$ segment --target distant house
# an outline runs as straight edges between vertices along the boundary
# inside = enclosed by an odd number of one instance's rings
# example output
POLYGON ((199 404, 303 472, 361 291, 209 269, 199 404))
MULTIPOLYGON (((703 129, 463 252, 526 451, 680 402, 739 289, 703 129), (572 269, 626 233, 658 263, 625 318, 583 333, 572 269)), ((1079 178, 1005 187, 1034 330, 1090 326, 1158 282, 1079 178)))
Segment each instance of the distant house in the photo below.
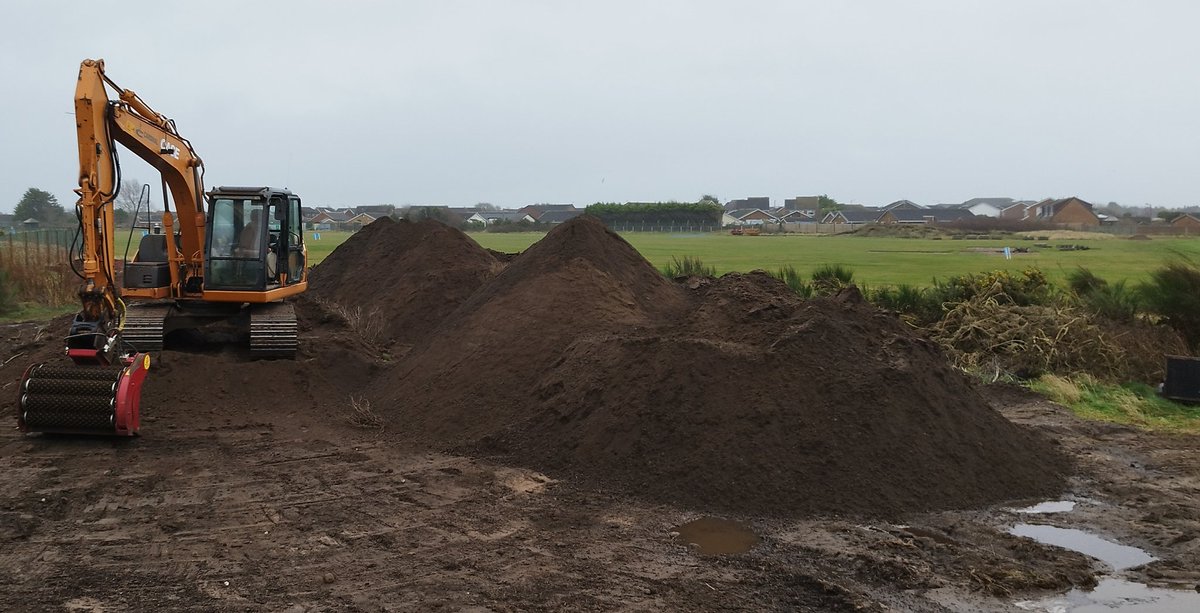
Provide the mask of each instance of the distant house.
POLYGON ((318 208, 319 212, 310 220, 310 229, 321 230, 341 229, 354 215, 348 210, 328 209, 318 208))
POLYGON ((487 225, 487 219, 481 215, 479 211, 473 208, 451 207, 447 210, 455 216, 462 220, 463 224, 487 225))
POLYGON ((1022 201, 1017 201, 1002 209, 998 215, 998 218, 1003 220, 1020 221, 1027 219, 1027 209, 1033 203, 1022 201))
POLYGON ((1026 210, 1026 219, 1029 220, 1069 226, 1086 227, 1100 226, 1100 219, 1093 211, 1093 205, 1076 197, 1070 197, 1062 199, 1047 199, 1033 205, 1026 210))
POLYGON ((727 212, 739 210, 770 210, 770 197, 750 197, 747 198, 732 200, 726 203, 724 207, 727 212))
POLYGON ((518 209, 518 212, 529 216, 535 221, 540 221, 542 215, 548 212, 555 211, 578 211, 574 204, 533 204, 518 209))
POLYGON ((357 226, 358 229, 375 221, 377 218, 369 213, 365 212, 358 212, 360 213, 353 214, 344 224, 348 226, 357 226))
POLYGON ((899 224, 908 225, 931 224, 936 222, 937 220, 933 210, 917 210, 905 208, 894 208, 896 209, 886 210, 877 218, 877 223, 886 224, 899 224))
POLYGON ((1170 223, 1171 226, 1180 230, 1187 234, 1200 233, 1200 218, 1196 217, 1189 213, 1185 213, 1173 219, 1170 223))
POLYGON ((820 208, 820 196, 798 196, 794 198, 785 199, 783 208, 792 211, 811 211, 810 217, 815 218, 820 208))
POLYGON ((956 209, 936 210, 931 211, 936 223, 950 223, 984 216, 975 214, 971 209, 965 208, 954 208, 956 209))
POLYGON ((902 199, 891 203, 882 207, 881 211, 904 210, 925 210, 926 207, 905 199, 902 199))
POLYGON ((739 220, 728 212, 723 212, 721 220, 721 226, 724 227, 735 225, 740 225, 739 220))
POLYGON ((567 221, 584 213, 583 210, 573 208, 570 210, 549 210, 542 213, 537 219, 538 223, 547 224, 558 224, 567 221))
POLYGON ((1014 199, 1010 198, 973 198, 962 203, 959 208, 969 210, 976 216, 982 216, 995 218, 999 218, 1001 212, 1005 209, 1009 207, 1014 203, 1014 199))
POLYGON ((814 209, 791 209, 781 208, 770 211, 778 221, 786 223, 816 223, 817 211, 814 209))
POLYGON ((740 209, 738 210, 730 211, 729 215, 735 218, 740 225, 760 225, 768 222, 773 223, 779 220, 767 210, 759 209, 740 209))
POLYGON ((873 223, 877 221, 882 213, 882 209, 867 207, 846 207, 840 210, 828 212, 822 219, 820 223, 827 224, 840 224, 859 225, 873 223))
POLYGON ((530 215, 519 210, 500 210, 498 211, 482 211, 477 214, 484 219, 487 225, 491 225, 497 223, 517 223, 521 222, 534 223, 536 220, 530 215))
POLYGON ((395 212, 396 207, 391 204, 382 204, 380 205, 364 205, 352 207, 352 210, 356 215, 365 213, 371 216, 372 220, 384 217, 392 216, 395 212))
POLYGON ((31 217, 22 221, 20 225, 25 230, 36 230, 41 226, 41 222, 35 218, 31 217))

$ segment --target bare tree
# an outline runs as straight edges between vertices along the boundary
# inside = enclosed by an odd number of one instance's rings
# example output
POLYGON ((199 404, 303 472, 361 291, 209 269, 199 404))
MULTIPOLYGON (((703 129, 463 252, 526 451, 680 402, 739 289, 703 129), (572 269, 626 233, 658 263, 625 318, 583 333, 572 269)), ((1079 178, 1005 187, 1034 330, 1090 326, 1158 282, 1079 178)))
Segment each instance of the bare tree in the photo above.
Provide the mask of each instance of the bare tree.
MULTIPOLYGON (((143 186, 137 179, 133 178, 122 179, 119 191, 115 200, 115 209, 118 211, 123 211, 127 216, 132 217, 137 209, 139 198, 142 192, 143 186)), ((152 202, 148 198, 146 202, 143 202, 143 209, 152 202)))
POLYGON ((498 211, 502 209, 498 206, 488 202, 480 202, 475 205, 476 210, 483 211, 498 211))

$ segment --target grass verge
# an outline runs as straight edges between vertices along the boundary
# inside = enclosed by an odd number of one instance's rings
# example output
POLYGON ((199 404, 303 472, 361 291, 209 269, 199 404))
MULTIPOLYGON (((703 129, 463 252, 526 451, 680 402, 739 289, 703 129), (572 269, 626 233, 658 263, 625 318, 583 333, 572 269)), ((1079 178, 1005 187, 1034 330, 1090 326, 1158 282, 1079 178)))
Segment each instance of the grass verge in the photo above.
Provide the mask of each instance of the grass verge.
POLYGON ((1200 433, 1200 407, 1186 405, 1161 398, 1151 386, 1139 383, 1116 385, 1104 384, 1085 376, 1069 378, 1052 375, 1045 375, 1028 383, 1030 388, 1071 409, 1075 414, 1085 418, 1132 425, 1152 430, 1193 433, 1200 433))

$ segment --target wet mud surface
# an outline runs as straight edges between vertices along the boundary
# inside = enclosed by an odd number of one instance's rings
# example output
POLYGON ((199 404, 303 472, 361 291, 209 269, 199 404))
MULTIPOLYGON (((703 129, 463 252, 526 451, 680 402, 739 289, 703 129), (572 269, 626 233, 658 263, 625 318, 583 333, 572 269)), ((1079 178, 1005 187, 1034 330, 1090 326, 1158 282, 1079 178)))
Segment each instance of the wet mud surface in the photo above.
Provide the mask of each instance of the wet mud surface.
POLYGON ((1080 502, 1069 513, 1018 514, 1011 507, 912 515, 892 521, 859 521, 826 517, 791 520, 732 516, 760 539, 744 554, 708 555, 678 538, 680 526, 707 514, 594 492, 537 472, 471 457, 400 448, 380 434, 282 408, 214 407, 209 413, 162 411, 148 419, 146 436, 130 441, 5 433, 0 438, 0 462, 7 485, 0 494, 0 610, 37 608, 94 611, 141 609, 278 611, 531 610, 823 610, 1004 611, 1113 577, 1190 591, 1200 580, 1200 522, 1195 505, 1200 444, 1195 437, 1160 436, 1079 420, 1043 400, 1004 393, 996 405, 1013 420, 1050 433, 1080 462, 1069 495, 1080 502), (1018 522, 1082 529, 1145 550, 1157 561, 1115 572, 1097 560, 1006 533, 1018 522))

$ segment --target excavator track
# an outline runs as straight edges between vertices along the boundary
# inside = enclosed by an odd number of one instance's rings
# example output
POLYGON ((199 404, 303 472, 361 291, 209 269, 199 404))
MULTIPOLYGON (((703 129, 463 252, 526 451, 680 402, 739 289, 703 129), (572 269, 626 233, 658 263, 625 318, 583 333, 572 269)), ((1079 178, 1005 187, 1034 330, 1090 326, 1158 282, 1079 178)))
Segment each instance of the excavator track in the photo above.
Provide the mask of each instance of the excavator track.
POLYGON ((294 308, 291 304, 283 303, 268 303, 270 304, 252 305, 250 313, 250 349, 253 357, 272 357, 293 358, 298 347, 298 327, 294 308))
POLYGON ((121 335, 124 342, 136 351, 145 353, 161 351, 163 347, 164 331, 165 322, 171 311, 171 305, 153 304, 145 305, 130 305, 127 309, 121 335))

